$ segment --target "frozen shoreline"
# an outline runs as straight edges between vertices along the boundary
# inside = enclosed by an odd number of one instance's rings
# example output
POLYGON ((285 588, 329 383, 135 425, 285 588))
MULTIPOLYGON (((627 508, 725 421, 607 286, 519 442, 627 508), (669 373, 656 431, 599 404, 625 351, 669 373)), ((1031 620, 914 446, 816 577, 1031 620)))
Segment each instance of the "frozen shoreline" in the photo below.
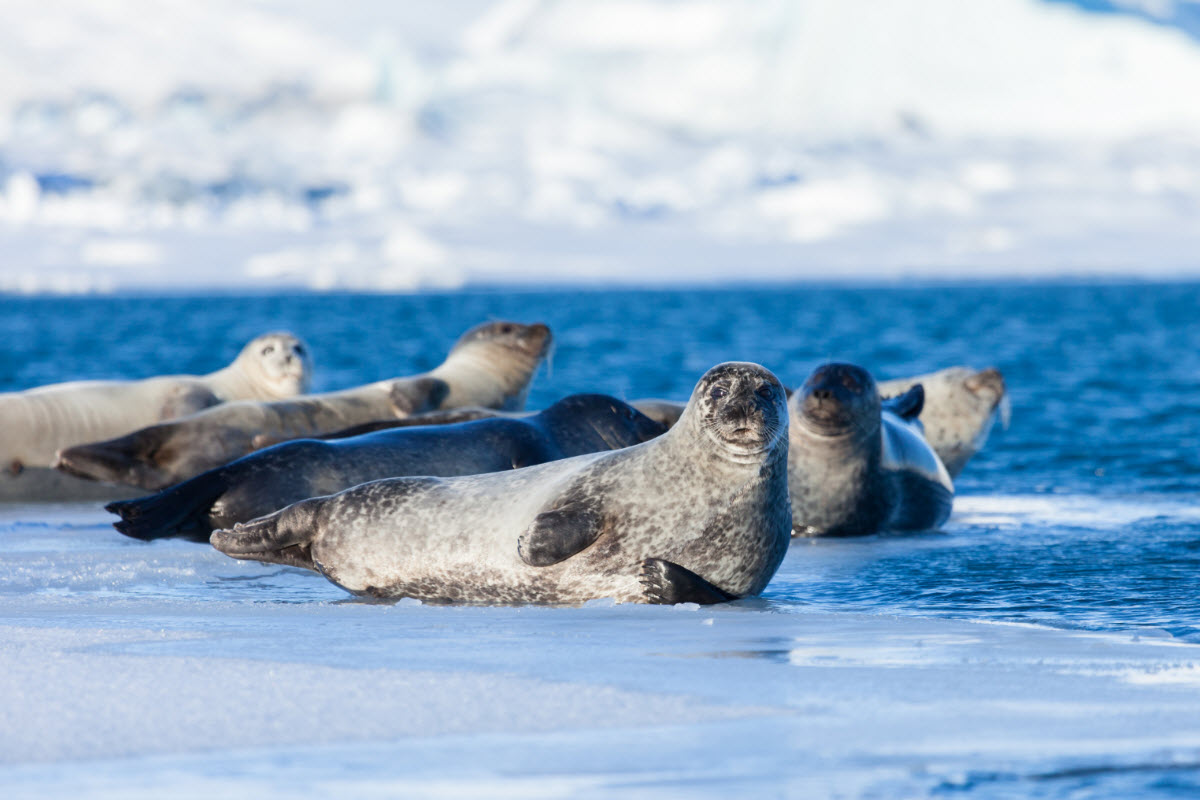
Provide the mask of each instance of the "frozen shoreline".
MULTIPOLYGON (((139 543, 109 530, 107 515, 90 506, 0 508, 0 787, 6 797, 207 795, 224 790, 275 796, 523 796, 721 796, 788 792, 813 797, 910 797, 955 788, 987 796, 988 786, 1064 787, 1095 770, 1118 781, 1172 771, 1195 780, 1200 737, 1200 646, 1154 631, 1106 633, 951 619, 823 610, 798 602, 769 598, 722 607, 639 607, 596 602, 581 608, 472 608, 357 603, 315 574, 229 560, 208 548, 181 542, 139 543)), ((775 582, 793 582, 810 550, 794 547, 775 582)), ((976 500, 973 515, 986 513, 990 501, 976 500)))

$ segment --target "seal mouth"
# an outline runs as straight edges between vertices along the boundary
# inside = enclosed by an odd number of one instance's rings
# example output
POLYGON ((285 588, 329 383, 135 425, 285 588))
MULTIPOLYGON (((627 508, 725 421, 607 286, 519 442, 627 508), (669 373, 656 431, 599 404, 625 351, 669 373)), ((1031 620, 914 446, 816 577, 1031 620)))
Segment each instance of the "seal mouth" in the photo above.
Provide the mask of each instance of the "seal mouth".
POLYGON ((706 426, 707 433, 714 442, 724 452, 739 460, 761 456, 771 450, 776 438, 777 426, 769 423, 758 425, 748 425, 744 423, 737 423, 734 427, 706 426))

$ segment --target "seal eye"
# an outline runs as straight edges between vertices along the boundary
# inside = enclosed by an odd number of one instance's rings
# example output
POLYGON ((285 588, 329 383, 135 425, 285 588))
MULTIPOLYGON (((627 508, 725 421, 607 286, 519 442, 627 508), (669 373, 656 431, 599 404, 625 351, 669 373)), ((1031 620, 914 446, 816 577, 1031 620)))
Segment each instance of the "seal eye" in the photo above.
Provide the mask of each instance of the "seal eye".
POLYGON ((275 345, 267 345, 262 349, 261 353, 264 357, 273 353, 275 349, 275 345))
POLYGON ((301 356, 305 355, 305 348, 302 344, 298 344, 294 346, 294 351, 297 355, 301 356))
POLYGON ((721 386, 716 386, 711 389, 710 394, 710 398, 715 401, 726 397, 728 393, 727 389, 721 386))
POLYGON ((763 383, 758 386, 755 391, 758 396, 765 399, 771 399, 772 395, 771 387, 768 383, 763 383))
POLYGON ((852 392, 858 393, 862 390, 860 384, 850 374, 844 374, 842 381, 843 385, 852 392))
POLYGON ((513 326, 510 324, 504 324, 500 326, 500 333, 504 334, 508 334, 513 332, 513 326))

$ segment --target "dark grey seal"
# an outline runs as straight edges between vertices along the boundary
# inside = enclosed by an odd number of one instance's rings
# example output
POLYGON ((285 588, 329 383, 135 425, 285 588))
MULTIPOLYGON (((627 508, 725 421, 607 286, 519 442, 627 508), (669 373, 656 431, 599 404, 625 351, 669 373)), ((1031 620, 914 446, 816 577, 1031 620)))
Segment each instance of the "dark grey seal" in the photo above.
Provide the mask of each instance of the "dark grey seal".
POLYGON ((791 530, 791 510, 787 500, 787 409, 784 391, 773 374, 756 364, 728 363, 713 368, 700 380, 679 423, 659 438, 618 451, 592 454, 506 472, 451 478, 417 477, 379 480, 331 496, 302 501, 269 516, 212 533, 213 546, 234 557, 311 568, 351 592, 369 596, 466 603, 578 603, 599 597, 642 603, 719 602, 760 593, 785 556, 791 530))
POLYGON ((796 534, 804 536, 838 536, 934 529, 941 526, 951 514, 954 486, 942 463, 922 435, 916 421, 923 403, 923 388, 918 384, 884 408, 874 380, 866 370, 850 364, 830 363, 817 368, 790 400, 789 485, 796 534))
POLYGON ((107 509, 123 518, 113 526, 123 533, 144 540, 176 536, 207 542, 212 531, 263 516, 300 500, 333 493, 376 479, 418 475, 449 477, 515 469, 583 454, 629 447, 661 435, 667 429, 617 399, 608 396, 580 394, 567 397, 539 413, 521 418, 499 418, 430 427, 398 428, 333 440, 296 440, 268 447, 151 496, 108 504, 107 509))

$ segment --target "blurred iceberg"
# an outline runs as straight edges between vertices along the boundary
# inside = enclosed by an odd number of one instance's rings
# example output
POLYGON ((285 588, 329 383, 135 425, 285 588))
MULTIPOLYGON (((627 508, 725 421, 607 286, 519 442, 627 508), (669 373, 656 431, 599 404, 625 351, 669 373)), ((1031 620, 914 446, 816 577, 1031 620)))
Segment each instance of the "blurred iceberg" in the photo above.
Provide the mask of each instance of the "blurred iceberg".
POLYGON ((1200 80, 1200 4, 1162 1, 887 0, 658 0, 476 0, 419 7, 381 2, 114 0, 8 0, 0 36, 0 246, 0 291, 105 291, 133 287, 297 287, 392 291, 486 283, 711 281, 761 279, 1200 274, 1200 106, 1191 99, 1200 80))

